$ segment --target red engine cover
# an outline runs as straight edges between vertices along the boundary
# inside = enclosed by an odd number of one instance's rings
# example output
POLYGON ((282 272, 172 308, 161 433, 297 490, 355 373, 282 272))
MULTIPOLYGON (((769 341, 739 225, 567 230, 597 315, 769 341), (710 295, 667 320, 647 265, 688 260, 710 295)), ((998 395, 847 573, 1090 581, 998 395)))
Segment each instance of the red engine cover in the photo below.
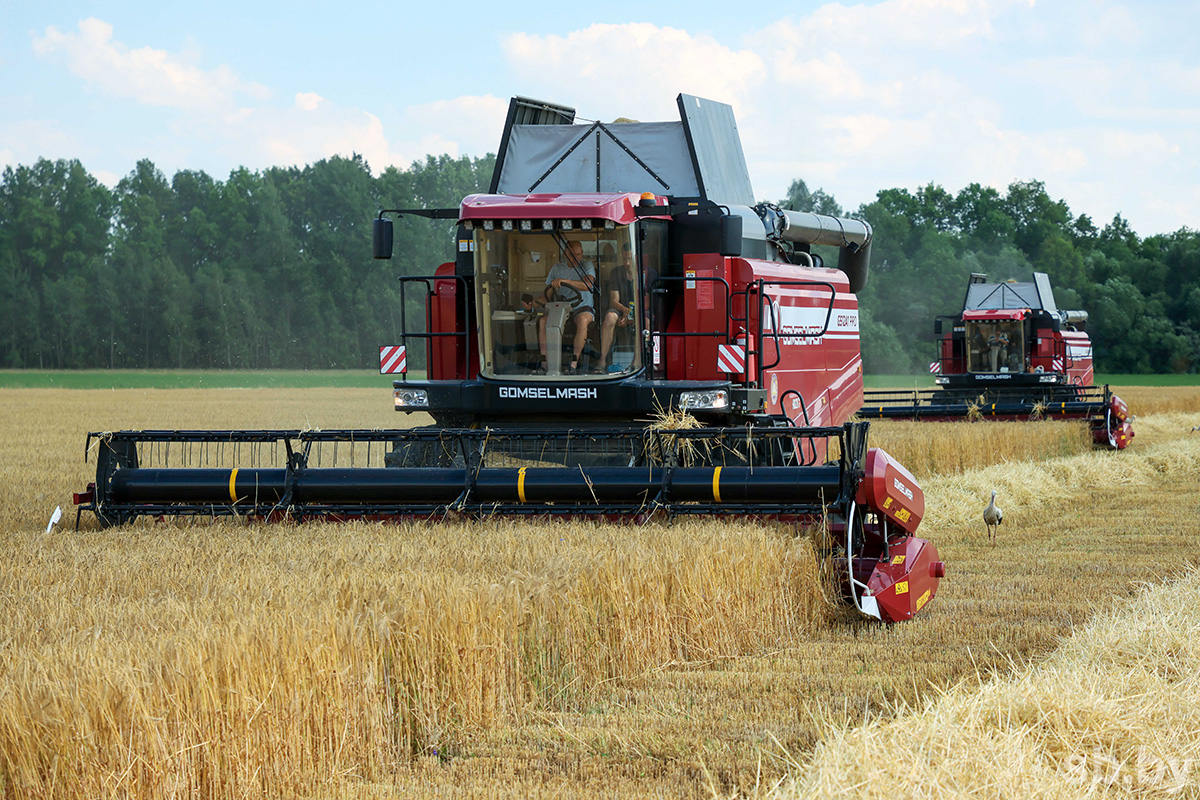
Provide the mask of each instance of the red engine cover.
POLYGON ((865 476, 859 485, 856 502, 884 515, 893 523, 908 533, 914 533, 924 515, 924 499, 923 492, 912 474, 880 448, 870 448, 865 459, 865 476))

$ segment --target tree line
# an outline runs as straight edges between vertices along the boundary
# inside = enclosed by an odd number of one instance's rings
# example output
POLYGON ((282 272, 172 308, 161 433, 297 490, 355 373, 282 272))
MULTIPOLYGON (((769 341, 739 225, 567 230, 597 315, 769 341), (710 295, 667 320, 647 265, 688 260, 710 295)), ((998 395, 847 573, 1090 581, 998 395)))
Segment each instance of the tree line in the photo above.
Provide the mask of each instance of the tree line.
MULTIPOLYGON (((427 274, 453 254, 453 223, 406 218, 396 224, 396 260, 382 264, 370 258, 370 222, 380 208, 455 207, 464 195, 486 190, 495 163, 492 155, 481 158, 430 157, 405 169, 390 168, 375 177, 362 157, 334 157, 300 168, 238 169, 222 182, 201 171, 179 171, 170 180, 147 160, 109 190, 75 160, 40 160, 34 165, 7 167, 0 178, 0 366, 8 368, 156 368, 307 369, 374 368, 376 346, 393 342, 401 331, 399 274, 427 274)), ((993 280, 1027 280, 1034 270, 1050 274, 1059 307, 1087 310, 1099 370, 1113 372, 1195 372, 1200 351, 1200 239, 1189 229, 1140 239, 1119 215, 1102 229, 1048 196, 1040 182, 1013 183, 1005 193, 973 183, 955 195, 933 184, 918 190, 886 189, 854 212, 875 228, 870 281, 860 296, 864 360, 868 372, 897 374, 920 370, 933 356, 932 319, 959 311, 970 272, 984 272, 993 280)), ((844 215, 832 195, 795 180, 781 206, 844 215)), ((408 313, 423 316, 420 297, 410 291, 408 313)))
MULTIPOLYGON (((1014 182, 1005 192, 972 183, 955 195, 932 183, 915 191, 888 188, 850 215, 868 220, 874 231, 869 285, 859 294, 864 369, 869 373, 902 374, 921 372, 935 357, 933 317, 960 313, 970 273, 985 273, 991 281, 1029 281, 1034 271, 1048 273, 1058 308, 1088 311, 1087 331, 1091 337, 1098 371, 1120 373, 1195 373, 1200 366, 1200 234, 1188 228, 1140 238, 1119 214, 1101 229, 1086 215, 1073 216, 1065 202, 1051 198, 1040 181, 1014 182)), ((781 206, 839 216, 844 212, 833 196, 820 189, 811 192, 803 180, 795 180, 781 206)))
MULTIPOLYGON (((389 168, 375 178, 361 156, 330 158, 302 168, 238 169, 223 183, 200 171, 180 171, 169 181, 150 161, 142 161, 110 191, 75 161, 48 161, 4 169, 0 189, 0 366, 11 368, 141 368, 331 369, 377 367, 376 346, 393 343, 401 330, 399 274, 429 274, 452 255, 453 223, 405 219, 396 225, 397 258, 385 264, 371 259, 371 222, 381 208, 456 207, 463 196, 487 189, 495 158, 431 157, 404 170, 389 168)), ((409 309, 420 315, 422 299, 409 290, 409 309)))

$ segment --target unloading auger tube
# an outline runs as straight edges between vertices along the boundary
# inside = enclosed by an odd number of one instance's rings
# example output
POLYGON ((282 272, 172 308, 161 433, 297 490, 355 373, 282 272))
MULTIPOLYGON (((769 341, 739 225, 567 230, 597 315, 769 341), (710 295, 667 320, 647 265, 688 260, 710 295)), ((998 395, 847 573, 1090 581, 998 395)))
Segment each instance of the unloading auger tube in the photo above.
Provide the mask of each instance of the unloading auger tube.
POLYGON ((769 203, 764 203, 754 207, 768 230, 768 239, 781 240, 797 244, 831 246, 838 248, 838 269, 845 273, 849 279, 849 291, 855 294, 866 286, 869 273, 870 247, 873 234, 870 225, 864 220, 836 217, 809 212, 786 210, 769 203))
POLYGON ((644 520, 652 516, 747 516, 807 524, 828 524, 839 544, 831 555, 842 568, 843 590, 859 611, 890 622, 910 618, 935 594, 942 568, 933 545, 914 536, 924 512, 923 494, 911 475, 879 449, 866 449, 867 422, 827 428, 705 428, 659 431, 644 428, 548 431, 467 429, 407 430, 120 431, 88 434, 87 450, 96 452, 96 482, 74 497, 80 512, 92 511, 103 526, 127 523, 139 517, 237 517, 269 520, 436 519, 452 514, 476 517, 502 515, 644 520), (371 466, 399 446, 438 451, 437 466, 371 466), (808 464, 799 454, 816 452, 813 442, 836 443, 837 460, 808 464), (332 466, 319 465, 340 445, 342 462, 355 451, 368 465, 345 466, 334 453, 332 466))

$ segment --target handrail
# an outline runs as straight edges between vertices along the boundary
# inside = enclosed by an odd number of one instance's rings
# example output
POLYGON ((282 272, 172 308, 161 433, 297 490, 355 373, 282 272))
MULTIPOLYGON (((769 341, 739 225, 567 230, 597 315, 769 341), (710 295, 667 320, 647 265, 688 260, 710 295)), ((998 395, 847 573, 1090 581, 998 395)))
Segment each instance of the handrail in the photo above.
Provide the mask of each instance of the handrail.
MULTIPOLYGON (((758 339, 760 348, 764 346, 765 339, 762 308, 762 300, 771 296, 763 288, 767 286, 821 286, 829 289, 830 297, 823 326, 820 331, 798 334, 806 338, 824 336, 828 331, 837 292, 832 283, 822 281, 771 280, 759 279, 747 285, 746 294, 747 315, 750 303, 750 293, 756 290, 759 296, 758 339)), ((772 328, 771 337, 775 346, 775 361, 769 364, 764 363, 765 353, 760 350, 755 353, 760 356, 757 362, 757 384, 762 385, 764 371, 778 366, 782 361, 782 350, 779 342, 781 321, 775 320, 772 314, 772 328)))
MULTIPOLYGON (((662 320, 657 319, 655 304, 649 303, 649 335, 647 344, 651 343, 655 337, 661 337, 665 340, 669 337, 686 339, 694 337, 719 338, 723 336, 726 342, 731 342, 732 299, 733 295, 729 282, 723 277, 705 276, 657 276, 646 288, 646 295, 650 296, 657 292, 666 292, 665 284, 695 281, 717 283, 723 287, 725 295, 724 299, 726 311, 725 331, 690 331, 674 332, 661 329, 662 320)), ((655 366, 651 355, 645 362, 655 366)))
MULTIPOLYGON (((469 300, 467 291, 468 285, 464 277, 454 274, 436 275, 400 276, 398 279, 401 285, 400 312, 401 344, 407 347, 407 339, 414 338, 425 340, 426 371, 428 376, 432 360, 430 343, 434 338, 459 337, 463 338, 461 374, 464 378, 470 374, 470 325, 463 331, 441 332, 430 331, 430 321, 429 317, 430 299, 436 295, 436 281, 453 280, 460 284, 462 291, 456 290, 456 299, 461 303, 462 319, 468 319, 467 306, 469 300), (426 329, 423 333, 409 333, 407 325, 406 298, 407 283, 423 283, 425 289, 426 329)), ((401 382, 407 382, 408 377, 407 373, 401 373, 401 382)))

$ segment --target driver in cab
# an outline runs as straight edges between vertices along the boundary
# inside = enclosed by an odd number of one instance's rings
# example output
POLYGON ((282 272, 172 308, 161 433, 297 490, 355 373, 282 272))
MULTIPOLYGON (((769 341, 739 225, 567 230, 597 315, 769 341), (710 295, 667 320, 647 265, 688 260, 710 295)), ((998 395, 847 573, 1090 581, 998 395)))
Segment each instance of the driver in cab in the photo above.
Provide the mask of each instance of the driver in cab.
MULTIPOLYGON (((570 366, 571 373, 578 373, 580 357, 587 340, 588 329, 594 318, 593 290, 595 285, 595 268, 593 263, 583 259, 583 244, 579 241, 570 241, 564 254, 564 258, 554 265, 546 276, 544 297, 570 303, 569 319, 574 325, 573 354, 570 366)), ((546 326, 548 317, 544 314, 539 321, 539 342, 541 355, 544 363, 547 355, 546 326)))

